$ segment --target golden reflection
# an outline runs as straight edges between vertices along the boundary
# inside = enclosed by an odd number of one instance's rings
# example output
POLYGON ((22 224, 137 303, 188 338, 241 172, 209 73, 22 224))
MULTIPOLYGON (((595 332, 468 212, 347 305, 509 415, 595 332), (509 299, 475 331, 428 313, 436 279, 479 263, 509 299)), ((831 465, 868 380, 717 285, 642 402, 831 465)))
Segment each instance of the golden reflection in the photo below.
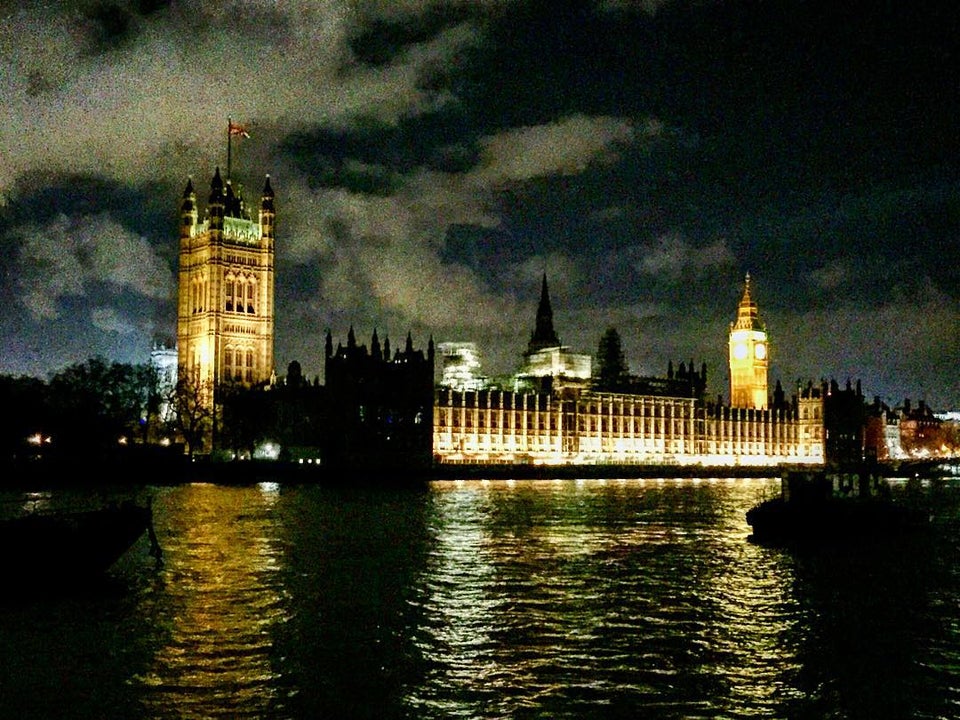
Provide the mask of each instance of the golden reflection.
POLYGON ((144 602, 156 604, 143 610, 155 614, 154 624, 163 629, 150 670, 137 679, 152 691, 145 694, 145 705, 159 714, 171 713, 183 717, 203 717, 209 711, 233 708, 246 715, 262 714, 270 708, 277 692, 277 673, 272 665, 272 626, 287 620, 282 587, 277 577, 282 555, 272 528, 271 508, 276 499, 278 488, 264 485, 258 491, 201 484, 179 486, 164 494, 155 505, 155 522, 165 550, 161 588, 144 602))
POLYGON ((508 698, 515 688, 524 687, 529 698, 569 691, 552 686, 551 678, 571 678, 588 665, 596 688, 645 697, 668 697, 676 683, 723 682, 722 698, 691 699, 688 709, 732 706, 771 709, 783 701, 787 678, 797 671, 799 604, 791 594, 792 570, 783 555, 749 544, 745 513, 756 493, 775 480, 660 478, 644 479, 435 483, 434 545, 425 576, 431 579, 424 604, 429 618, 420 649, 444 670, 434 680, 439 695, 445 683, 486 697, 485 711, 510 715, 521 708, 508 698), (692 646, 702 650, 690 656, 685 650, 692 646))
MULTIPOLYGON (((701 573, 703 602, 711 604, 717 616, 712 642, 716 651, 710 655, 717 660, 708 669, 728 679, 728 693, 734 706, 771 705, 800 697, 794 679, 801 666, 799 655, 805 632, 800 626, 805 622, 800 601, 795 595, 794 570, 789 555, 743 541, 751 532, 743 512, 722 514, 716 527, 718 552, 705 561, 705 570, 701 573)), ((774 480, 738 480, 728 479, 723 490, 748 499, 756 494, 773 492, 774 480)))

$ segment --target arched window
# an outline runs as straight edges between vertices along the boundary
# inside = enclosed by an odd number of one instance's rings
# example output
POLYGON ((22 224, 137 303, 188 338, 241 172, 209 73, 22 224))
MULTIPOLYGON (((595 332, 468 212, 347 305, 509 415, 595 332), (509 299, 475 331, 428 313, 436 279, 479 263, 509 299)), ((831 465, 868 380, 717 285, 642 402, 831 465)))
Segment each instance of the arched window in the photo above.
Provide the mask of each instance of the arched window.
POLYGON ((254 355, 253 350, 246 350, 246 371, 245 378, 246 382, 250 383, 254 382, 253 381, 254 355))
POLYGON ((225 282, 225 310, 228 312, 233 312, 235 305, 235 290, 236 284, 232 278, 228 277, 225 282))
POLYGON ((246 284, 246 312, 250 314, 255 314, 255 292, 256 282, 254 279, 250 279, 246 284))

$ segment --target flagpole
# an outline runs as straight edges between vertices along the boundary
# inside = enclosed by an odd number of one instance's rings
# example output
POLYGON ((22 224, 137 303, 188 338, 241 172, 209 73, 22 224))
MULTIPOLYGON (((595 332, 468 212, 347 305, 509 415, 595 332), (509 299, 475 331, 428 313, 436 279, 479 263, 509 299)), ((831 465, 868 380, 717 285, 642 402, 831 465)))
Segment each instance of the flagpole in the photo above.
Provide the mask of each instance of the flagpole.
POLYGON ((228 118, 228 144, 227 167, 227 178, 228 182, 231 178, 232 144, 232 119, 228 118))

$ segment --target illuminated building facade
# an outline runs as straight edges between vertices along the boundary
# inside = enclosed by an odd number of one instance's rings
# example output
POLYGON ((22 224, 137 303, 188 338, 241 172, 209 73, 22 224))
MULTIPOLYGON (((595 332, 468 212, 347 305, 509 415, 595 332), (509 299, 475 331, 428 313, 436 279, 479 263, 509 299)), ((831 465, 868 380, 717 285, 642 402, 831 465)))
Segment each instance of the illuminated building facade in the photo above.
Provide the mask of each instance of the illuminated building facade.
POLYGON ((730 402, 732 407, 743 408, 767 408, 768 390, 767 377, 769 364, 767 334, 764 326, 759 319, 757 306, 750 294, 750 275, 746 274, 743 296, 738 307, 737 319, 730 327, 729 340, 730 402))
POLYGON ((481 373, 481 364, 477 344, 470 342, 444 342, 437 345, 436 351, 441 360, 441 373, 440 386, 462 391, 479 390, 485 386, 486 380, 481 373))
POLYGON ((453 463, 612 464, 732 466, 736 465, 823 464, 822 399, 819 389, 801 390, 788 407, 777 409, 733 408, 726 406, 705 406, 693 398, 596 392, 522 393, 493 390, 466 392, 438 389, 434 407, 434 452, 439 461, 453 463))
POLYGON ((155 343, 150 354, 150 365, 156 375, 156 386, 155 391, 160 399, 159 416, 162 421, 170 421, 175 415, 170 401, 177 381, 178 354, 176 348, 168 348, 164 343, 155 343))
POLYGON ((188 180, 180 205, 179 278, 177 341, 179 372, 202 389, 208 404, 212 403, 215 389, 225 384, 256 385, 269 380, 274 370, 274 266, 275 218, 274 195, 268 175, 261 194, 258 218, 252 220, 239 188, 235 188, 229 178, 224 182, 218 166, 211 182, 209 200, 202 220, 192 181, 188 180))
MULTIPOLYGON (((744 406, 705 403, 706 367, 700 373, 681 364, 678 374, 669 369, 667 378, 633 378, 629 384, 636 392, 607 392, 596 389, 587 379, 575 374, 574 381, 556 382, 559 377, 545 372, 540 379, 552 378, 537 390, 511 392, 489 389, 469 392, 439 387, 434 398, 433 443, 435 458, 442 463, 621 464, 728 466, 739 465, 823 464, 824 460, 824 393, 819 386, 808 385, 786 402, 779 384, 770 408, 766 396, 766 357, 759 358, 756 348, 767 340, 756 319, 756 307, 749 299, 749 285, 740 306, 749 345, 754 371, 746 384, 749 392, 744 406), (763 380, 763 397, 760 401, 758 383, 763 380)), ((553 330, 545 279, 536 324, 521 374, 529 376, 532 357, 561 346, 553 330)), ((569 366, 560 364, 552 369, 566 375, 569 366)))

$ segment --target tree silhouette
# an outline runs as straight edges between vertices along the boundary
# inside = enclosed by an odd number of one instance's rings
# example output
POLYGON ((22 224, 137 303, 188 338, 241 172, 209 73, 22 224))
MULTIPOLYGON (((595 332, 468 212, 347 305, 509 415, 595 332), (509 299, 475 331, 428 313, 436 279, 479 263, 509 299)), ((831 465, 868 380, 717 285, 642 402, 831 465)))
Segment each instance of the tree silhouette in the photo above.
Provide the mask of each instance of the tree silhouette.
POLYGON ((629 379, 629 373, 622 347, 620 335, 614 327, 609 327, 600 338, 597 355, 598 368, 595 378, 596 389, 608 391, 616 391, 622 389, 627 383, 629 379))
POLYGON ((212 437, 214 415, 211 401, 212 393, 212 383, 201 378, 199 372, 182 369, 178 372, 178 378, 170 401, 175 411, 176 425, 186 445, 187 454, 191 457, 205 446, 205 440, 212 437))

